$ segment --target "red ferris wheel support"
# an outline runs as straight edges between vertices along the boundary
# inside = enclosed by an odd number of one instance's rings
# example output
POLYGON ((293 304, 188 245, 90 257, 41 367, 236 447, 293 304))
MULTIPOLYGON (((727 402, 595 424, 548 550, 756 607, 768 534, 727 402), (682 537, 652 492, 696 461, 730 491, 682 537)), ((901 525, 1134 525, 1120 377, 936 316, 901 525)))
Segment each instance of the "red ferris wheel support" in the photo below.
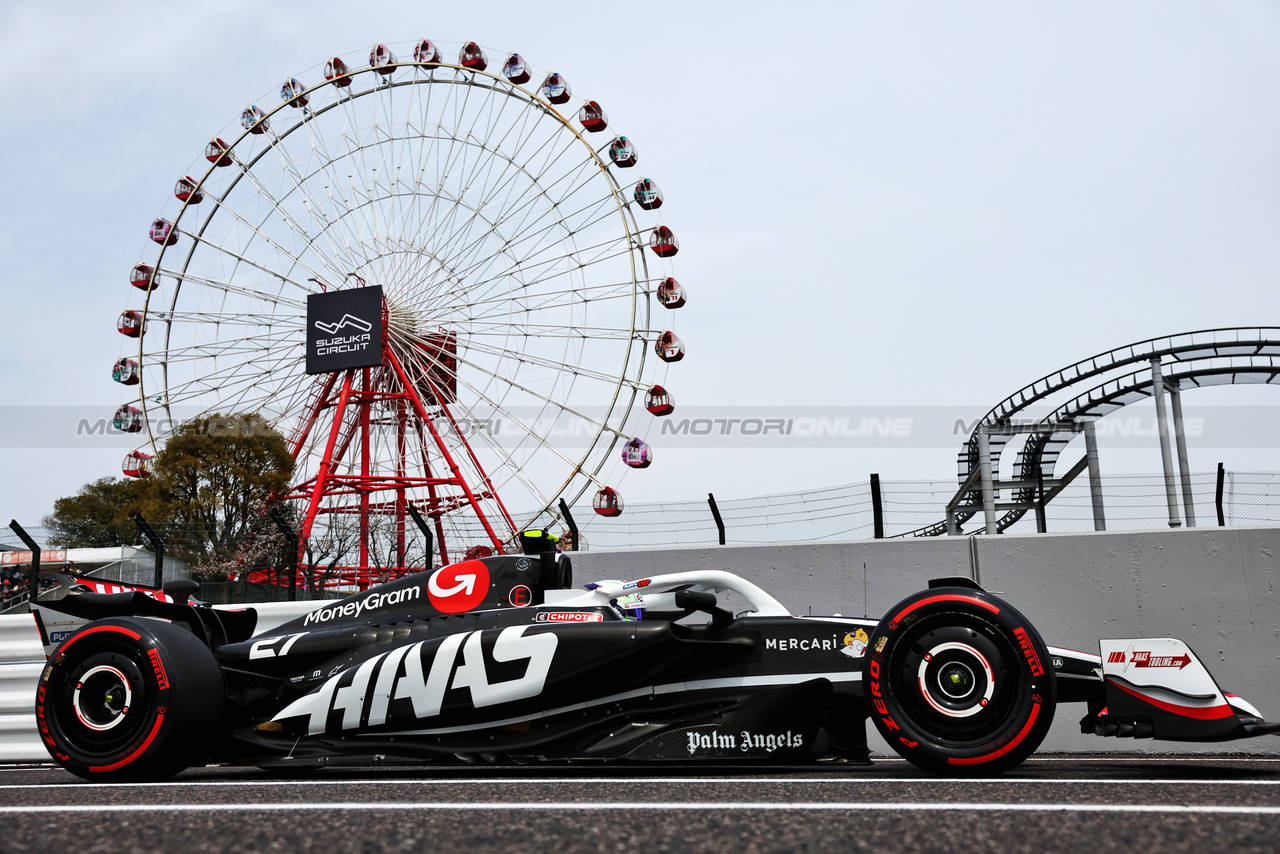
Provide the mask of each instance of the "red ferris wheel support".
POLYGON ((298 537, 305 544, 319 518, 326 516, 358 515, 359 523, 359 561, 336 568, 338 582, 365 586, 421 567, 405 567, 408 493, 426 491, 427 500, 417 499, 414 506, 433 523, 441 564, 451 562, 444 518, 451 513, 473 513, 494 552, 502 553, 516 527, 449 406, 451 397, 439 347, 419 340, 408 367, 389 342, 384 311, 382 365, 329 373, 318 387, 298 432, 290 443, 290 453, 297 459, 314 433, 327 429, 327 438, 314 475, 294 485, 285 498, 306 506, 298 537), (387 514, 395 519, 395 546, 387 562, 372 559, 370 517, 387 514), (395 427, 395 440, 391 459, 373 463, 373 428, 395 427), (484 509, 486 500, 497 507, 496 519, 484 509), (452 450, 442 433, 445 422, 454 445, 452 450), (462 465, 470 465, 471 484, 462 465), (457 453, 466 452, 461 464, 457 453))

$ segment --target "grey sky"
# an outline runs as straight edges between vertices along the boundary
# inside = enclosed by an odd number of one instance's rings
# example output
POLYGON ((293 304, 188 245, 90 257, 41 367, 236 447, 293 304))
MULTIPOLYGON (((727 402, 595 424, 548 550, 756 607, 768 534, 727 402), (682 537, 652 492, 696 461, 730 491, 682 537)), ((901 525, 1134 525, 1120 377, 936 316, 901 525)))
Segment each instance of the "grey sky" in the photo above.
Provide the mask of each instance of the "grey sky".
MULTIPOLYGON (((711 3, 687 2, 603 3, 10 3, 0 8, 0 49, 8 78, 0 91, 0 253, 6 264, 5 405, 77 405, 108 415, 124 398, 108 373, 124 347, 113 321, 133 301, 127 271, 151 252, 145 229, 209 139, 290 76, 315 77, 330 54, 360 60, 374 42, 475 40, 495 52, 518 50, 537 66, 564 72, 578 96, 601 100, 616 128, 641 144, 645 174, 659 180, 668 200, 661 217, 681 237, 676 272, 691 294, 678 326, 691 354, 669 374, 681 405, 990 406, 1016 388, 1065 364, 1134 340, 1205 327, 1276 323, 1280 238, 1280 4, 1259 2, 973 2, 711 3)), ((955 449, 665 450, 658 445, 658 463, 622 483, 629 501, 761 494, 861 479, 873 469, 887 478, 943 478, 953 474, 955 449)), ((119 450, 3 448, 0 518, 33 521, 89 479, 119 473, 119 450)), ((1196 454, 1192 465, 1206 470, 1220 459, 1242 469, 1280 468, 1277 452, 1234 449, 1196 454)), ((1271 388, 1203 392, 1187 403, 1280 404, 1271 388)), ((1158 452, 1104 448, 1104 467, 1115 472, 1158 468, 1158 452)))

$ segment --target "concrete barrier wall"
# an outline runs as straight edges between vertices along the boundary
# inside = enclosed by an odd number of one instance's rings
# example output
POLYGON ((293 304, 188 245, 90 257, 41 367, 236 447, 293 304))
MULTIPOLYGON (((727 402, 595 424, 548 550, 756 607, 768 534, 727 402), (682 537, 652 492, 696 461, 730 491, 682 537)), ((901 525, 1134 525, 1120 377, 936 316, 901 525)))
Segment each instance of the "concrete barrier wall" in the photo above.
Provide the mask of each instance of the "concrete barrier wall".
MULTIPOLYGON (((1209 667, 1224 690, 1242 695, 1273 721, 1280 716, 1280 526, 1006 536, 866 541, 779 546, 711 547, 627 552, 582 552, 573 556, 576 583, 595 578, 631 578, 694 567, 732 571, 760 584, 796 613, 880 616, 898 600, 926 586, 930 578, 951 575, 976 576, 986 589, 1001 595, 1026 615, 1049 644, 1096 652, 1098 638, 1177 637, 1184 639, 1209 667)), ((1045 750, 1091 751, 1117 749, 1163 752, 1280 752, 1280 743, 1273 737, 1208 746, 1081 736, 1077 725, 1084 706, 1061 706, 1045 750)))

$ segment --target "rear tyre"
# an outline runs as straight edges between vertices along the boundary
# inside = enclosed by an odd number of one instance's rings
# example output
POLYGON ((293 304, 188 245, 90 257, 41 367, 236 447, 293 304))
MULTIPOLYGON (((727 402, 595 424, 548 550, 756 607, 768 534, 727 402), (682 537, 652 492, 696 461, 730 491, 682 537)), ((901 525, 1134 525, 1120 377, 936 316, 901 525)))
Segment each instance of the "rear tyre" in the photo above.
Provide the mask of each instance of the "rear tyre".
POLYGON ((983 591, 960 587, 941 587, 915 594, 891 608, 875 630, 864 663, 864 682, 870 715, 881 734, 898 753, 921 769, 934 773, 964 776, 994 776, 1016 767, 1037 749, 1050 728, 1055 712, 1056 683, 1048 650, 1032 625, 1011 605, 983 591))
POLYGON ((194 764, 204 764, 216 739, 216 729, 226 696, 221 671, 211 651, 189 631, 169 623, 151 620, 114 618, 91 623, 62 643, 52 654, 38 684, 36 702, 37 725, 44 744, 55 761, 74 774, 93 781, 148 781, 165 779, 194 764))

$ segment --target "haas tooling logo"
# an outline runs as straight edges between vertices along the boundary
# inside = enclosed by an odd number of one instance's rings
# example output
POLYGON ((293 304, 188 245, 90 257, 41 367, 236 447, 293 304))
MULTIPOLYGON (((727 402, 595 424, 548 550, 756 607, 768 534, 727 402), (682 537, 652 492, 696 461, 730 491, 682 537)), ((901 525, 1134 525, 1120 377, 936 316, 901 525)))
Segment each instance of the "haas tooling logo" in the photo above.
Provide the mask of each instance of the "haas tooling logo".
POLYGON ((1185 652, 1178 656, 1166 655, 1155 655, 1149 650, 1136 650, 1131 644, 1124 652, 1116 651, 1111 652, 1108 658, 1108 664, 1123 664, 1123 672, 1127 672, 1131 667, 1140 668, 1171 668, 1181 670, 1189 665, 1192 661, 1191 657, 1185 652))
POLYGON ((485 599, 490 587, 490 578, 487 566, 482 561, 472 560, 443 567, 432 574, 428 581, 428 596, 433 607, 440 612, 448 614, 460 613, 474 609, 485 599))

